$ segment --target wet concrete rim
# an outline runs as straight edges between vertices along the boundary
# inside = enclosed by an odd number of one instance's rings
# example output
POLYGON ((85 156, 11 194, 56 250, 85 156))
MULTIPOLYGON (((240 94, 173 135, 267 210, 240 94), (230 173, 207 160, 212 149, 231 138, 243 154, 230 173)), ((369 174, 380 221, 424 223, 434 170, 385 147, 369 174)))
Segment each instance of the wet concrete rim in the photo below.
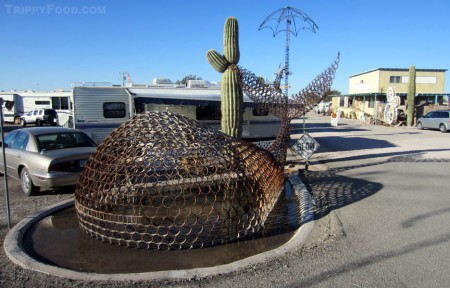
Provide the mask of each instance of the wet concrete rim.
POLYGON ((24 252, 24 248, 22 244, 25 233, 34 225, 46 217, 74 205, 74 200, 70 199, 51 206, 26 217, 11 229, 7 235, 4 242, 4 248, 7 255, 10 260, 23 268, 51 275, 75 280, 96 281, 149 281, 198 279, 237 271, 247 267, 269 261, 283 255, 300 247, 311 233, 314 225, 314 221, 311 208, 312 202, 311 195, 305 186, 301 181, 297 174, 287 177, 293 188, 293 189, 303 201, 304 208, 300 219, 306 220, 287 243, 275 249, 255 255, 227 264, 211 267, 198 268, 182 270, 172 270, 138 273, 104 274, 81 272, 45 264, 34 259, 24 252))

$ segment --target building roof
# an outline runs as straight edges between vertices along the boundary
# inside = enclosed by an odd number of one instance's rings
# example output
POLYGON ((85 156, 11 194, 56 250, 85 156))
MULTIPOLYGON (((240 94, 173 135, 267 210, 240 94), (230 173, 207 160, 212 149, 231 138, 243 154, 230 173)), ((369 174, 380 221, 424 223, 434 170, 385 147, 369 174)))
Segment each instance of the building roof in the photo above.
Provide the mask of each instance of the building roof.
MULTIPOLYGON (((331 95, 331 97, 350 97, 369 96, 386 96, 386 93, 374 92, 369 92, 367 93, 357 93, 351 94, 335 95, 331 95)), ((450 93, 419 93, 414 97, 427 97, 446 96, 450 96, 450 93)), ((396 93, 397 96, 401 96, 406 97, 407 95, 407 93, 396 93)))
MULTIPOLYGON (((376 69, 375 69, 364 72, 349 76, 349 78, 365 74, 376 71, 391 71, 408 72, 409 70, 409 68, 378 68, 376 69)), ((416 69, 416 72, 445 72, 449 69, 416 69)))

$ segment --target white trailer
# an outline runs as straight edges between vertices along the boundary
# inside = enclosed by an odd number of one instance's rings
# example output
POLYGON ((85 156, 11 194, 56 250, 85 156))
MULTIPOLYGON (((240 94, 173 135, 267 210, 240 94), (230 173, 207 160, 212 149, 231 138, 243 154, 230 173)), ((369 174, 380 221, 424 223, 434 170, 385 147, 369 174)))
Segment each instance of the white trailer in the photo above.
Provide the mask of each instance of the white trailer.
MULTIPOLYGON (((147 85, 143 87, 91 87, 79 86, 73 87, 72 99, 73 103, 73 127, 84 131, 88 134, 98 143, 102 141, 116 128, 136 114, 151 111, 166 111, 178 113, 204 123, 216 129, 220 129, 221 116, 220 109, 220 86, 197 85, 189 82, 187 86, 173 85, 147 85)), ((279 131, 281 123, 280 119, 264 111, 260 111, 255 103, 244 95, 244 116, 243 139, 273 139, 279 131)))
POLYGON ((70 106, 72 93, 67 91, 50 91, 46 92, 26 91, 13 91, 9 92, 0 92, 0 98, 3 98, 2 110, 4 118, 4 122, 6 122, 18 124, 20 121, 20 117, 24 115, 25 113, 35 109, 55 109, 58 113, 60 119, 60 123, 64 123, 69 120, 70 106))

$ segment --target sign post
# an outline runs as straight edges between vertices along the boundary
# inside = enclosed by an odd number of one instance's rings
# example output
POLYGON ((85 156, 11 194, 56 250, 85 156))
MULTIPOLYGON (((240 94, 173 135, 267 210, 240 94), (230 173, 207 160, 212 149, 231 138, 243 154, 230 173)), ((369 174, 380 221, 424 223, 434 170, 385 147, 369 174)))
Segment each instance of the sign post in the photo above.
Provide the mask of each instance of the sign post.
MULTIPOLYGON (((0 110, 0 124, 1 132, 0 130, 1 138, 1 147, 3 159, 3 164, 2 162, 4 173, 4 181, 5 191, 6 207, 7 217, 8 229, 11 229, 10 208, 9 197, 8 180, 6 168, 5 150, 4 143, 4 137, 3 116, 3 108, 1 112, 0 110)), ((4 106, 3 105, 3 98, 0 98, 0 107, 4 106)))

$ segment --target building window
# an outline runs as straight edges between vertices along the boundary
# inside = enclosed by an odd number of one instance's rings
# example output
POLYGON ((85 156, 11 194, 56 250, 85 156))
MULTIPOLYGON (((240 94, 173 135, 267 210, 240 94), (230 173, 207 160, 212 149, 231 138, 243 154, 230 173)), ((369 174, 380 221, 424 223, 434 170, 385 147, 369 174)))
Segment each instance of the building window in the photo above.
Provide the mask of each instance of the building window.
POLYGON ((390 76, 390 83, 400 83, 401 81, 401 76, 390 76))
POLYGON ((107 103, 103 103, 103 114, 104 118, 124 118, 126 115, 126 107, 125 103, 121 102, 105 102, 107 103))

